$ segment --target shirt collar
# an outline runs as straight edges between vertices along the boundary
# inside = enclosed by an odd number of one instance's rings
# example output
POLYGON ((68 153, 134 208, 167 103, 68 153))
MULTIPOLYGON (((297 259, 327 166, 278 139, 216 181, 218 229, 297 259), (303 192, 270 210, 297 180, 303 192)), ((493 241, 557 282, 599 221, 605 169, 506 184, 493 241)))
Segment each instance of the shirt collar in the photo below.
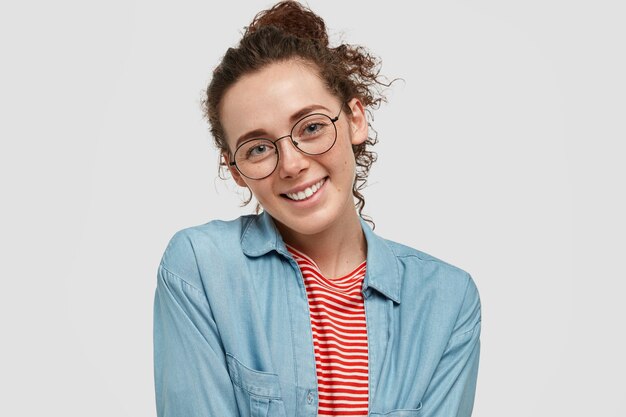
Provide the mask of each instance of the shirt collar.
POLYGON ((361 224, 367 241, 367 266, 363 288, 367 296, 370 287, 397 303, 401 302, 400 292, 401 284, 401 277, 397 257, 386 240, 375 234, 369 225, 360 217, 361 224))
POLYGON ((244 228, 241 239, 241 244, 243 252, 248 256, 257 257, 264 255, 273 250, 275 250, 288 257, 289 255, 281 236, 270 215, 263 211, 261 214, 250 216, 251 220, 244 228))
MULTIPOLYGON (((400 297, 401 277, 396 256, 390 247, 387 241, 376 235, 367 223, 361 218, 361 224, 367 243, 367 267, 363 285, 363 289, 367 297, 370 288, 374 289, 395 302, 400 304, 400 297)), ((255 216, 251 216, 251 220, 244 228, 241 239, 242 250, 247 256, 258 257, 266 254, 274 250, 286 257, 291 257, 273 220, 267 212, 263 212, 255 216)))

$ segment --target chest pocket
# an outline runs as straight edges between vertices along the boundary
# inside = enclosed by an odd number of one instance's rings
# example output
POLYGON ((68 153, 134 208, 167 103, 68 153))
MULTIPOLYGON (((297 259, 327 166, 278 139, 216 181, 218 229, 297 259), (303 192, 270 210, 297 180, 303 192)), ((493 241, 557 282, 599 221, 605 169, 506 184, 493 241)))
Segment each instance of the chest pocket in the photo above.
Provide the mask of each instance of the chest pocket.
POLYGON ((231 354, 226 355, 229 374, 234 388, 237 403, 241 417, 285 417, 285 410, 280 391, 280 384, 278 375, 254 370, 245 366, 231 354))
POLYGON ((384 413, 374 413, 374 412, 369 415, 372 417, 421 417, 421 412, 422 404, 420 403, 417 409, 399 409, 384 413))

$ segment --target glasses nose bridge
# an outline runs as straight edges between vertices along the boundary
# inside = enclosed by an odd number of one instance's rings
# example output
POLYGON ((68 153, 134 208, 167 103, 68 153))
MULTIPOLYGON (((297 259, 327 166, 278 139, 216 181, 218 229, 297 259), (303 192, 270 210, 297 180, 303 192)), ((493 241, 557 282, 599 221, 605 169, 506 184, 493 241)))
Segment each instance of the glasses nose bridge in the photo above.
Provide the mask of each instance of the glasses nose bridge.
POLYGON ((297 142, 294 141, 292 134, 288 134, 273 141, 275 145, 276 157, 276 164, 274 170, 279 170, 281 177, 290 176, 294 176, 303 169, 307 164, 305 161, 307 155, 299 149, 297 142), (280 147, 277 142, 288 137, 291 146, 287 145, 279 150, 280 147))
POLYGON ((296 151, 300 152, 300 150, 297 146, 297 144, 293 139, 291 132, 290 134, 280 137, 274 140, 273 142, 276 147, 276 151, 279 157, 280 157, 280 153, 279 149, 278 142, 282 140, 282 139, 289 138, 290 140, 291 145, 296 149, 296 151))

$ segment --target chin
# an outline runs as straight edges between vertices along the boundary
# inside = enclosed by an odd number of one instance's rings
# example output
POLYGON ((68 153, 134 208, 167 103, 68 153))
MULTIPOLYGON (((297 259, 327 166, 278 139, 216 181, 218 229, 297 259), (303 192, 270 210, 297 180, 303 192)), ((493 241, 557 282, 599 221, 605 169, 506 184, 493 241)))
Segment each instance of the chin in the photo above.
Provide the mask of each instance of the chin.
POLYGON ((349 211, 354 210, 354 203, 351 195, 342 202, 337 198, 330 198, 318 202, 316 207, 312 207, 301 211, 288 207, 276 206, 276 210, 268 209, 266 210, 274 220, 283 235, 291 233, 310 236, 316 235, 333 228, 341 228, 352 215, 357 215, 355 210, 353 214, 349 211))
POLYGON ((322 216, 308 216, 296 219, 290 218, 278 218, 269 213, 278 225, 281 232, 294 233, 302 235, 316 235, 326 230, 332 225, 333 221, 325 216, 321 217, 322 216))

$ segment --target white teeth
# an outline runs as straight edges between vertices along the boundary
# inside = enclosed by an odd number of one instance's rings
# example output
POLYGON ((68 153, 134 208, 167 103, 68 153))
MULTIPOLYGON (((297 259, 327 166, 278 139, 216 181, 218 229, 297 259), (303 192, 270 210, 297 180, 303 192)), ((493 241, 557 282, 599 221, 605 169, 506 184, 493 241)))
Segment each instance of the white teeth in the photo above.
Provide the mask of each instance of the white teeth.
POLYGON ((298 201, 305 199, 310 197, 318 191, 323 184, 325 180, 324 178, 317 183, 309 187, 304 190, 297 193, 288 193, 286 194, 290 199, 298 201))

